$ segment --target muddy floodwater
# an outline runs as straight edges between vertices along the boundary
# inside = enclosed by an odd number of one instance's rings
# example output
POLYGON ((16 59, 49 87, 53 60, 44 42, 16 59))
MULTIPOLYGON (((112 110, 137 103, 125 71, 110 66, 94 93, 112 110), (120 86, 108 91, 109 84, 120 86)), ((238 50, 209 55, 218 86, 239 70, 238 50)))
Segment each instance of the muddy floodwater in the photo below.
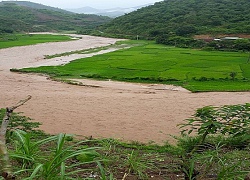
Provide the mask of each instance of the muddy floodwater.
POLYGON ((157 143, 162 143, 167 140, 174 140, 168 135, 179 135, 179 130, 176 125, 183 122, 184 119, 188 118, 194 113, 196 109, 205 106, 212 105, 216 106, 234 104, 242 104, 250 101, 250 92, 220 92, 198 93, 192 93, 180 87, 162 85, 158 84, 139 84, 109 81, 78 80, 87 86, 76 86, 50 80, 43 76, 28 74, 22 74, 10 72, 9 69, 45 65, 54 65, 58 60, 45 60, 43 55, 51 55, 66 52, 110 45, 115 43, 117 39, 104 38, 100 37, 82 36, 82 39, 68 42, 47 43, 29 46, 17 47, 0 50, 0 107, 3 108, 14 104, 28 95, 32 96, 31 100, 23 106, 16 110, 23 113, 23 115, 28 116, 34 120, 42 123, 41 129, 48 133, 55 134, 60 132, 86 136, 112 138, 116 138, 127 141, 135 141, 146 142, 153 141, 157 143))

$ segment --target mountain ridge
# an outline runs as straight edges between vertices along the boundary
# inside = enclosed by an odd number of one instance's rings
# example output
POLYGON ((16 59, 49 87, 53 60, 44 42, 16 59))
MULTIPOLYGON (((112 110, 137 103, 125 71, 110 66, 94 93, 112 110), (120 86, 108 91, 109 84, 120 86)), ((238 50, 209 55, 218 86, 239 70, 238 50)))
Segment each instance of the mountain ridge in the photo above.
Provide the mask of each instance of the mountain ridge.
POLYGON ((55 8, 35 3, 23 1, 21 6, 20 3, 16 4, 17 1, 7 1, 12 3, 7 3, 5 2, 0 3, 0 33, 9 32, 18 32, 25 31, 23 32, 52 31, 89 31, 97 26, 110 21, 110 18, 95 15, 77 14, 69 12, 63 10, 58 11, 50 10, 55 8), (32 7, 37 6, 34 8, 32 7))
POLYGON ((76 13, 92 14, 99 15, 107 16, 113 18, 121 16, 127 13, 129 13, 136 10, 153 4, 154 3, 150 3, 148 4, 137 6, 124 8, 120 7, 104 9, 99 9, 88 6, 83 7, 79 8, 71 9, 65 9, 68 11, 76 13))
POLYGON ((56 11, 66 13, 70 13, 70 14, 74 13, 63 9, 49 6, 38 3, 36 3, 29 1, 2 1, 1 0, 0 5, 9 4, 15 4, 20 6, 27 7, 35 9, 44 9, 56 11))

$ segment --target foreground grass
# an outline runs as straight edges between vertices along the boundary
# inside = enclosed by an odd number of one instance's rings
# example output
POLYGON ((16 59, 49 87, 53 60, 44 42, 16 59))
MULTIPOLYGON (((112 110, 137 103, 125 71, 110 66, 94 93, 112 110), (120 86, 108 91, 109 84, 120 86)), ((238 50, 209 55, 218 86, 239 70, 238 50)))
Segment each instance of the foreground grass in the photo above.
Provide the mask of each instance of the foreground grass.
POLYGON ((0 35, 0 49, 5 48, 13 47, 18 46, 32 45, 35 44, 49 42, 54 42, 67 41, 71 40, 71 37, 63 35, 58 35, 40 34, 3 34, 5 35, 0 35))
POLYGON ((43 67, 22 69, 21 72, 29 72, 44 73, 57 78, 84 78, 111 79, 124 81, 145 82, 151 82, 180 85, 194 92, 209 91, 250 91, 250 85, 249 81, 250 77, 250 74, 248 70, 250 66, 248 63, 249 59, 249 54, 245 53, 237 52, 201 51, 203 50, 177 48, 156 44, 154 42, 146 41, 127 41, 128 44, 136 44, 136 46, 129 49, 124 49, 109 53, 95 56, 90 58, 80 59, 63 66, 43 67), (232 72, 236 75, 231 76, 232 72))
MULTIPOLYGON (((59 135, 60 139, 55 138, 55 142, 53 137, 40 131, 32 130, 29 129, 33 127, 38 127, 28 118, 15 114, 13 116, 14 122, 18 122, 19 125, 11 124, 8 134, 8 148, 11 156, 11 160, 13 167, 18 179, 24 179, 37 173, 37 175, 29 179, 60 179, 58 178, 65 179, 99 179, 106 180, 123 179, 132 180, 136 179, 179 180, 189 179, 187 176, 195 171, 199 172, 199 178, 204 180, 208 179, 212 180, 219 179, 243 179, 249 171, 250 161, 250 153, 249 155, 250 146, 249 142, 245 141, 241 138, 237 138, 218 136, 212 136, 208 138, 204 146, 199 146, 199 148, 188 161, 183 161, 182 157, 187 156, 194 147, 200 140, 199 136, 194 137, 184 136, 176 138, 177 142, 175 146, 167 143, 165 145, 149 144, 143 144, 136 142, 124 142, 113 139, 85 139, 84 141, 72 138, 68 136, 63 139, 63 135, 59 135), (10 131, 21 126, 30 133, 24 136, 16 131, 10 131), (52 170, 48 175, 44 169, 34 169, 41 165, 52 170), (71 153, 79 152, 83 151, 83 153, 71 158, 71 153), (184 171, 184 167, 189 167, 189 172, 184 171), (61 170, 65 171, 65 177, 62 177, 61 170), (70 157, 61 163, 65 156, 70 157), (51 162, 51 167, 46 165, 51 162), (51 177, 45 178, 45 174, 51 177), (60 161, 61 166, 57 165, 60 161), (66 169, 62 168, 66 165, 66 169)), ((5 112, 2 108, 0 111, 0 122, 5 112)))

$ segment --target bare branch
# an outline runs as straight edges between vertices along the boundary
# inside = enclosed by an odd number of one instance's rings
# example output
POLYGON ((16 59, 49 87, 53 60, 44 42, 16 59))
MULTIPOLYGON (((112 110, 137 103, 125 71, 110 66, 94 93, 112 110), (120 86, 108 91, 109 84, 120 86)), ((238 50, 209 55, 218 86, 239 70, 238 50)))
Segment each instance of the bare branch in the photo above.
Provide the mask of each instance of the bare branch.
POLYGON ((31 99, 33 97, 29 95, 28 97, 27 95, 27 98, 18 102, 17 105, 11 107, 10 109, 13 111, 17 108, 21 106, 31 99))
POLYGON ((2 124, 0 130, 0 172, 2 172, 2 176, 5 180, 14 179, 16 178, 12 175, 11 166, 9 159, 9 158, 6 145, 6 133, 8 125, 10 121, 11 115, 15 109, 21 106, 31 99, 31 96, 28 96, 27 98, 18 102, 15 106, 9 107, 6 108, 6 113, 3 119, 2 124))

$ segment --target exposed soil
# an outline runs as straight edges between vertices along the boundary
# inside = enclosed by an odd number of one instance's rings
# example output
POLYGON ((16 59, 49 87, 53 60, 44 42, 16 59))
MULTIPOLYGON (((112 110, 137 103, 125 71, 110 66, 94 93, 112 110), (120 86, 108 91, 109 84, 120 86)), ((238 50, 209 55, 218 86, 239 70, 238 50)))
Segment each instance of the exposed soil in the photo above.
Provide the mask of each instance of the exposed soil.
POLYGON ((66 42, 50 43, 21 47, 17 47, 0 50, 0 107, 3 108, 14 104, 28 95, 32 95, 33 98, 26 104, 17 110, 23 113, 33 119, 42 123, 41 129, 49 133, 55 134, 61 132, 75 134, 85 136, 118 138, 122 140, 129 140, 145 142, 153 141, 159 143, 174 139, 168 135, 179 135, 179 130, 177 124, 182 123, 184 119, 189 118, 195 111, 198 108, 209 105, 214 105, 237 104, 249 102, 250 96, 250 92, 222 92, 200 93, 192 93, 182 88, 172 86, 149 84, 138 84, 109 81, 102 81, 82 80, 83 84, 91 86, 76 86, 49 80, 44 76, 26 74, 10 73, 9 68, 15 68, 30 67, 34 65, 45 63, 44 55, 50 55, 77 50, 87 49, 95 47, 104 46, 115 43, 117 39, 86 36, 82 36, 81 40, 66 42))

